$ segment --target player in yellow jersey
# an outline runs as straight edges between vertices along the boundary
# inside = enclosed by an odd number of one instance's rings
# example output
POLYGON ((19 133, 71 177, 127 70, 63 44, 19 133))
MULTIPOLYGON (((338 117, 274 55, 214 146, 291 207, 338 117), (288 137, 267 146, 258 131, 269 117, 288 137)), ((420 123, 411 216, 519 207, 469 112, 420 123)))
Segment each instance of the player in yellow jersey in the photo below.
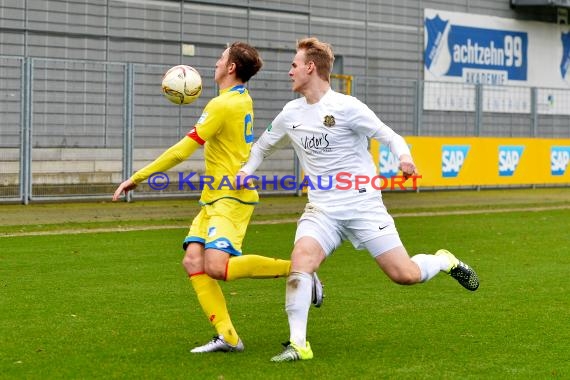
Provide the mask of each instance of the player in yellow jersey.
MULTIPOLYGON (((203 189, 200 200, 201 210, 193 221, 183 244, 185 255, 182 263, 190 279, 202 309, 217 332, 213 339, 204 345, 190 350, 195 353, 222 351, 243 351, 244 346, 231 321, 223 294, 217 280, 232 280, 240 278, 267 278, 284 277, 289 275, 291 264, 289 260, 282 260, 256 255, 241 255, 241 245, 251 216, 258 199, 257 191, 244 186, 240 189, 235 189, 235 175, 248 159, 253 139, 253 103, 245 84, 259 71, 263 63, 256 49, 244 42, 235 42, 224 50, 215 67, 215 80, 221 90, 218 96, 210 100, 199 119, 187 135, 148 165, 120 184, 113 195, 114 202, 154 173, 165 171, 184 161, 200 147, 204 147, 205 175, 214 181, 203 189)), ((322 301, 322 287, 318 278, 313 276, 313 303, 319 307, 322 301)))

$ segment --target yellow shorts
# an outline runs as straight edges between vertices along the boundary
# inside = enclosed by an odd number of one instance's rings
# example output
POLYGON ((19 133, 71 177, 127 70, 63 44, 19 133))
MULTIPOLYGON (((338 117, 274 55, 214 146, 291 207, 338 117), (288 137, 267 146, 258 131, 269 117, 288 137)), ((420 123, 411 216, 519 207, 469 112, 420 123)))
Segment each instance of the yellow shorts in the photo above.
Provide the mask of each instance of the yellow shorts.
POLYGON ((252 214, 255 206, 251 204, 243 204, 236 200, 227 198, 223 198, 211 204, 203 205, 201 210, 192 223, 187 236, 184 241, 183 245, 184 251, 190 242, 197 242, 203 244, 206 249, 211 248, 221 250, 237 257, 242 254, 241 249, 243 240, 252 214))

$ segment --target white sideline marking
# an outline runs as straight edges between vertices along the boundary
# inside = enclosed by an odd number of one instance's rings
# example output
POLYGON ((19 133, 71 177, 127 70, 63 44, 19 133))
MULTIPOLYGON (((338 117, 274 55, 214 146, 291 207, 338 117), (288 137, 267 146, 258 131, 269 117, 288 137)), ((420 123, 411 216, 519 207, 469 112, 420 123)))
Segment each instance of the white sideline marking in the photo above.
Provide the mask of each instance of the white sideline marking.
MULTIPOLYGON (((123 232, 153 230, 170 229, 186 229, 190 226, 176 225, 157 225, 155 226, 139 226, 104 228, 82 229, 61 230, 47 231, 26 232, 4 233, 0 232, 0 238, 5 237, 40 236, 49 235, 76 234, 96 233, 123 232)), ((532 212, 570 209, 570 205, 560 205, 556 206, 546 206, 522 208, 511 208, 480 210, 482 209, 468 210, 432 211, 408 213, 397 213, 391 214, 394 218, 411 217, 441 216, 458 215, 470 215, 490 213, 503 213, 528 211, 532 212)), ((288 218, 289 219, 253 221, 249 225, 268 225, 277 224, 296 223, 299 218, 288 218)))

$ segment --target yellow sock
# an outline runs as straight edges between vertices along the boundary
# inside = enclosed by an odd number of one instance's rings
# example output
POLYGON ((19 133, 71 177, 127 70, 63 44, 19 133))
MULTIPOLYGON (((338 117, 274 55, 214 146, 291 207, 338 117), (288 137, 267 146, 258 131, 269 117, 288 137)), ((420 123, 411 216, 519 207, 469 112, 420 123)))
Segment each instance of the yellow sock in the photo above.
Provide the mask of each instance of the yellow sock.
POLYGON ((206 274, 203 273, 190 276, 190 280, 202 308, 209 320, 216 330, 218 334, 223 336, 226 342, 232 345, 236 345, 239 339, 238 335, 231 321, 224 296, 217 281, 213 279, 206 274))
POLYGON ((229 281, 241 278, 268 278, 285 277, 289 275, 291 266, 290 260, 284 260, 255 255, 244 255, 230 258, 227 265, 226 276, 226 281, 229 281))

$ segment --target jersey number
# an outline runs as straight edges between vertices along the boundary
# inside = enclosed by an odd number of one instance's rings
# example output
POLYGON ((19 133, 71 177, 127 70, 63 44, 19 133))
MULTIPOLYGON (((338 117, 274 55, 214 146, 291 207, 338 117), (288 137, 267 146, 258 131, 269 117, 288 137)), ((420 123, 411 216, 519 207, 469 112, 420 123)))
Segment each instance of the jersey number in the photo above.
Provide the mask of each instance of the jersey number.
POLYGON ((254 139, 253 130, 253 124, 252 115, 250 114, 246 114, 244 121, 244 134, 245 142, 249 144, 249 143, 253 143, 254 139))

